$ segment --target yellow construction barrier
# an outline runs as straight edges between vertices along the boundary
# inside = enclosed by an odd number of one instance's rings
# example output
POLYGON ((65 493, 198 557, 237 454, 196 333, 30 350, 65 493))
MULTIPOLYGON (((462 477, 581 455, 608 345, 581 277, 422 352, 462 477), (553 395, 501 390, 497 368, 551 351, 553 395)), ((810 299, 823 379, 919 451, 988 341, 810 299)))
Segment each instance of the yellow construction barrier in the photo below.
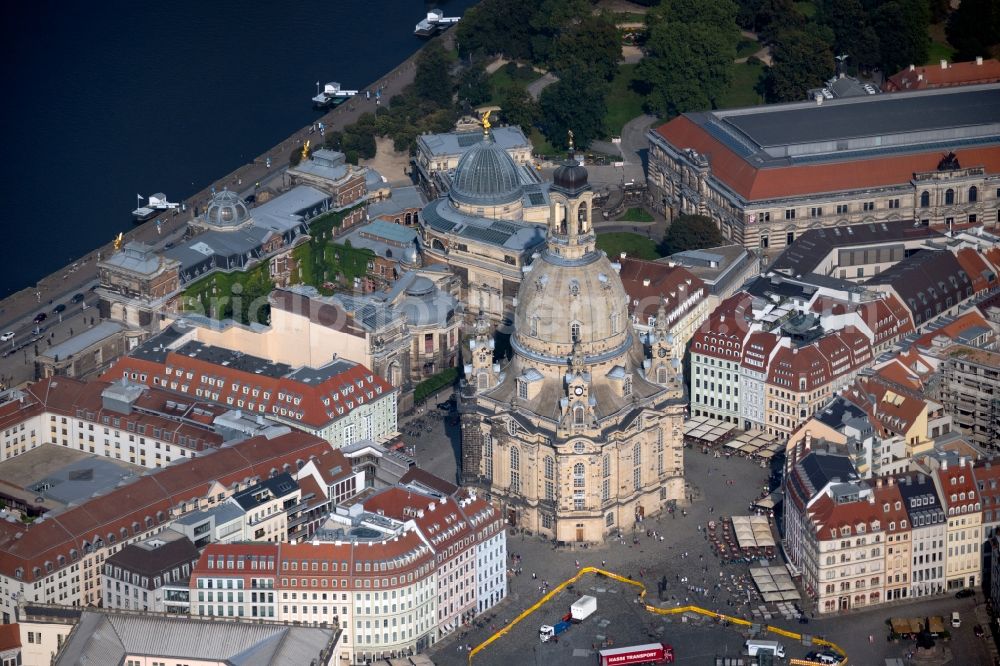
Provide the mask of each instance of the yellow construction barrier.
MULTIPOLYGON (((733 624, 748 627, 754 623, 745 619, 716 612, 692 605, 667 608, 661 608, 645 603, 646 589, 645 584, 612 572, 593 567, 583 567, 573 576, 554 587, 540 599, 521 613, 513 620, 470 651, 468 657, 469 665, 478 653, 506 634, 517 624, 528 617, 568 586, 577 582, 586 574, 597 574, 640 589, 638 596, 645 610, 658 615, 676 615, 690 612, 733 624)), ((801 642, 802 634, 770 625, 766 625, 766 631, 801 642)), ((813 637, 814 644, 833 649, 841 654, 846 654, 840 647, 829 641, 813 637)), ((792 663, 807 664, 813 663, 802 660, 791 660, 792 663)), ((846 656, 839 666, 847 666, 846 656)))

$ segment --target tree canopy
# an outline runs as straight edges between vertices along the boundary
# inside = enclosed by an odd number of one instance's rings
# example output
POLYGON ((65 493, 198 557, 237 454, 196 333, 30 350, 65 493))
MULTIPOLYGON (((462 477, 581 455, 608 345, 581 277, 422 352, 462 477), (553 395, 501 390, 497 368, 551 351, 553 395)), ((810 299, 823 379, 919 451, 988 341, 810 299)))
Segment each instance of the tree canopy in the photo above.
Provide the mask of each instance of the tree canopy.
POLYGON ((621 56, 621 43, 617 28, 611 19, 605 14, 587 16, 569 27, 557 40, 552 51, 552 65, 557 74, 572 71, 582 75, 587 79, 602 79, 608 81, 612 80, 618 70, 618 62, 621 56))
POLYGON ((586 146, 592 141, 604 135, 603 119, 606 112, 605 97, 608 87, 607 83, 588 81, 573 72, 569 72, 566 76, 544 90, 539 98, 540 116, 540 124, 543 132, 551 144, 558 148, 566 148, 568 144, 568 131, 573 130, 575 145, 586 146))
POLYGON ((951 15, 946 26, 946 34, 949 41, 957 50, 956 60, 971 60, 978 56, 988 57, 994 47, 1000 43, 1000 4, 994 0, 964 0, 951 15))
POLYGON ((880 41, 877 33, 872 26, 868 14, 860 0, 824 0, 818 8, 820 22, 831 30, 833 34, 832 47, 835 55, 848 55, 846 66, 852 71, 858 70, 870 71, 881 63, 880 41))
POLYGON ((533 126, 540 116, 539 106, 524 89, 509 89, 500 101, 501 111, 501 116, 508 124, 520 127, 526 135, 530 134, 533 126))
POLYGON ((416 71, 413 85, 414 91, 419 97, 433 102, 440 106, 446 106, 450 104, 452 99, 452 84, 449 74, 449 61, 448 56, 440 42, 435 40, 422 49, 416 63, 416 71))
POLYGON ((707 216, 684 214, 679 216, 671 222, 659 249, 662 255, 667 255, 688 250, 702 249, 721 245, 726 242, 715 221, 707 216))
POLYGON ((930 8, 927 0, 895 0, 881 4, 873 10, 871 21, 875 33, 879 35, 880 51, 880 66, 888 76, 912 64, 921 64, 926 62, 929 53, 930 39, 927 31, 930 18, 930 8))
POLYGON ((739 33, 735 22, 737 7, 731 0, 706 0, 692 4, 675 0, 647 16, 649 33, 646 45, 646 56, 638 65, 635 78, 637 89, 646 94, 648 110, 664 116, 675 115, 686 111, 711 108, 728 86, 739 33))
POLYGON ((793 101, 806 99, 808 90, 822 85, 835 71, 833 54, 828 45, 829 30, 810 23, 806 28, 783 31, 772 48, 773 65, 767 72, 765 84, 768 100, 773 101, 793 101))

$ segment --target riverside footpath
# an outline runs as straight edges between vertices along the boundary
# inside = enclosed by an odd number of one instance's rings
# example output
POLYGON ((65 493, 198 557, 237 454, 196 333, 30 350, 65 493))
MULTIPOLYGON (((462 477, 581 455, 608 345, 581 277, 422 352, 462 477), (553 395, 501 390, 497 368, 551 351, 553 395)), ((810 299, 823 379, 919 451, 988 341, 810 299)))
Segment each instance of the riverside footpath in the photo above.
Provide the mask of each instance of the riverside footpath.
MULTIPOLYGON (((360 90, 359 94, 324 115, 231 173, 208 184, 200 191, 183 200, 186 210, 167 211, 124 233, 124 242, 140 241, 160 248, 181 238, 196 209, 202 211, 214 192, 225 188, 236 191, 243 197, 254 192, 257 183, 264 187, 271 183, 282 184, 292 151, 300 150, 307 139, 318 145, 324 139, 314 129, 315 123, 322 123, 327 131, 340 130, 356 121, 361 114, 377 109, 375 90, 382 90, 379 105, 388 106, 391 98, 413 82, 420 49, 390 72, 360 90), (365 91, 371 91, 370 99, 366 99, 365 91)), ((39 312, 47 312, 55 304, 97 284, 97 262, 113 253, 112 238, 109 242, 42 279, 34 286, 25 288, 0 301, 0 331, 14 330, 26 324, 39 312)), ((451 48, 453 41, 452 31, 436 38, 442 40, 446 48, 451 48)))

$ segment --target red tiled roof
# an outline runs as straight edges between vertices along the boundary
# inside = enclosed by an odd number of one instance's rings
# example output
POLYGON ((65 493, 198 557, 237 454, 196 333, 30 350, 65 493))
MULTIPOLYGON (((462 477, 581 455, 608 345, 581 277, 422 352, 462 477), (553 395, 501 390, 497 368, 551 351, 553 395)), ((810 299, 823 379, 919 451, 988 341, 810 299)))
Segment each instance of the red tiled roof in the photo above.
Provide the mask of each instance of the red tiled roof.
POLYGON ((418 467, 411 467, 400 479, 400 484, 405 484, 414 483, 442 493, 446 495, 454 495, 458 490, 458 486, 418 467))
POLYGON ((956 253, 956 257, 961 265, 972 281, 975 294, 979 294, 991 288, 996 287, 998 283, 996 269, 988 263, 978 251, 972 248, 962 248, 956 253))
POLYGON ((448 547, 456 543, 466 536, 471 528, 454 497, 446 496, 439 499, 418 493, 399 487, 393 487, 377 493, 364 501, 365 510, 379 512, 397 520, 413 520, 436 552, 447 552, 448 547))
POLYGON ((956 337, 968 330, 975 328, 990 328, 989 323, 976 309, 967 312, 948 324, 936 330, 930 331, 917 338, 913 345, 919 348, 926 349, 933 347, 933 342, 936 338, 943 337, 953 342, 956 341, 956 337))
MULTIPOLYGON (((629 300, 629 313, 644 322, 647 318, 656 316, 660 302, 664 303, 668 313, 672 313, 700 290, 705 297, 704 282, 682 266, 670 266, 669 264, 626 257, 620 260, 621 268, 619 273, 629 300)), ((682 312, 676 313, 678 318, 698 304, 696 300, 685 306, 682 312)))
POLYGON ((308 460, 330 451, 329 443, 299 430, 271 438, 257 437, 188 461, 155 471, 61 513, 50 514, 28 526, 14 525, 0 521, 0 573, 11 577, 20 568, 27 583, 45 576, 47 560, 53 571, 62 567, 59 557, 68 565, 74 561, 71 549, 82 557, 85 543, 92 545, 99 539, 108 542, 112 534, 117 542, 124 527, 127 539, 146 531, 146 518, 157 524, 168 519, 172 510, 184 503, 203 498, 216 483, 229 488, 237 482, 269 476, 272 469, 294 468, 298 460, 308 460), (40 570, 38 576, 32 571, 35 566, 40 570))
MULTIPOLYGON (((888 186, 909 183, 915 172, 935 172, 942 156, 940 151, 865 159, 846 160, 841 162, 767 168, 756 168, 686 117, 682 115, 657 128, 656 132, 680 150, 692 148, 708 157, 713 174, 728 187, 749 201, 888 186)), ((974 148, 961 149, 959 156, 964 166, 985 166, 987 173, 1000 173, 1000 147, 974 148)))
POLYGON ((984 59, 981 65, 973 61, 948 63, 946 68, 942 68, 938 65, 915 66, 911 71, 909 67, 898 72, 887 79, 885 87, 886 92, 927 89, 965 85, 992 83, 1000 81, 1000 61, 993 59, 984 59))
POLYGON ((245 401, 248 411, 274 418, 286 418, 317 430, 344 417, 358 405, 392 395, 394 390, 386 380, 359 364, 350 364, 345 370, 314 384, 287 377, 277 377, 247 372, 170 351, 163 363, 131 357, 122 357, 101 378, 110 381, 134 373, 138 379, 145 375, 145 383, 150 386, 176 380, 178 371, 190 372, 193 378, 178 386, 178 394, 195 397, 201 389, 202 396, 218 394, 219 398, 211 401, 226 405, 228 398, 245 401), (215 384, 202 383, 202 378, 211 379, 215 384), (173 374, 167 376, 165 368, 173 368, 173 374), (242 392, 244 387, 251 389, 249 393, 242 392), (256 390, 259 394, 254 398, 252 390, 256 390))
POLYGON ((692 336, 690 349, 700 354, 731 360, 739 360, 741 353, 741 346, 749 331, 749 326, 745 315, 752 302, 752 296, 745 292, 738 292, 722 302, 692 336), (718 351, 710 351, 713 345, 718 351))
POLYGON ((18 623, 10 624, 0 625, 0 651, 10 650, 22 647, 20 636, 20 627, 18 623))
MULTIPOLYGON (((971 464, 963 465, 949 465, 948 469, 938 468, 935 472, 941 487, 942 502, 946 510, 953 507, 974 506, 981 501, 971 464), (965 493, 965 499, 961 499, 961 493, 965 493), (957 496, 952 500, 953 495, 957 496)), ((970 512, 976 509, 969 509, 970 512)))

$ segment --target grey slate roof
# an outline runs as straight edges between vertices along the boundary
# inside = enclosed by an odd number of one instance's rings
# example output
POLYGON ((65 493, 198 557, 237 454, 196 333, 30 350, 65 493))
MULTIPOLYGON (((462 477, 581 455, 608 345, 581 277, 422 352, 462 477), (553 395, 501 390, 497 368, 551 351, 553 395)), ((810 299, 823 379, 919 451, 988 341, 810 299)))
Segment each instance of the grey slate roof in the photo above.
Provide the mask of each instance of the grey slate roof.
POLYGON ((232 498, 238 505, 246 511, 250 511, 274 498, 279 498, 291 494, 298 488, 298 484, 289 473, 285 472, 261 481, 244 490, 234 494, 232 498), (260 500, 260 491, 265 489, 269 491, 268 496, 260 500))
POLYGON ((823 259, 836 249, 840 248, 916 241, 926 239, 934 239, 943 237, 939 231, 923 226, 914 227, 912 221, 888 221, 884 222, 851 225, 826 229, 811 229, 804 232, 776 258, 770 269, 795 274, 813 273, 823 259))
POLYGON ((493 206, 507 204, 521 199, 523 192, 519 167, 505 150, 490 140, 483 140, 463 155, 456 168, 448 195, 456 201, 469 205, 493 206))
POLYGON ((163 659, 204 659, 224 662, 233 666, 301 666, 317 659, 339 639, 339 630, 249 622, 226 621, 221 619, 205 620, 144 614, 105 612, 89 610, 83 612, 79 623, 67 640, 55 661, 56 666, 108 666, 120 664, 125 655, 157 657, 163 659))
POLYGON ((684 114, 689 119, 756 167, 784 164, 843 160, 849 153, 855 156, 895 154, 939 148, 945 152, 963 145, 996 145, 1000 136, 1000 85, 990 84, 828 100, 819 106, 813 101, 684 114))
MULTIPOLYGON (((453 155, 462 154, 478 144, 482 139, 482 132, 477 130, 469 132, 455 132, 439 134, 429 134, 418 137, 418 142, 423 150, 432 156, 453 155)), ((531 146, 530 142, 524 135, 520 128, 516 126, 500 126, 491 128, 490 132, 495 143, 505 150, 531 146)))
POLYGON ((63 359, 80 352, 95 344, 120 333, 124 329, 120 324, 110 321, 104 321, 65 341, 46 350, 41 356, 63 359))
POLYGON ((545 242, 545 230, 543 225, 517 221, 487 219, 464 214, 451 207, 446 199, 442 198, 431 203, 423 211, 424 222, 441 233, 453 233, 471 240, 502 247, 519 253, 539 246, 545 242))
POLYGON ((121 251, 107 258, 103 263, 145 275, 153 274, 159 266, 159 258, 152 246, 141 242, 132 241, 125 244, 121 251))
POLYGON ((413 186, 394 188, 390 197, 381 201, 370 203, 368 210, 369 218, 395 215, 406 209, 421 208, 427 203, 420 188, 413 186))
POLYGON ((921 94, 881 95, 830 102, 817 107, 813 101, 800 104, 760 107, 761 111, 729 116, 726 121, 737 128, 758 145, 767 146, 834 141, 845 138, 888 135, 913 132, 930 132, 954 127, 993 124, 1000 122, 1000 87, 992 86, 976 90, 966 90, 944 94, 921 94))

